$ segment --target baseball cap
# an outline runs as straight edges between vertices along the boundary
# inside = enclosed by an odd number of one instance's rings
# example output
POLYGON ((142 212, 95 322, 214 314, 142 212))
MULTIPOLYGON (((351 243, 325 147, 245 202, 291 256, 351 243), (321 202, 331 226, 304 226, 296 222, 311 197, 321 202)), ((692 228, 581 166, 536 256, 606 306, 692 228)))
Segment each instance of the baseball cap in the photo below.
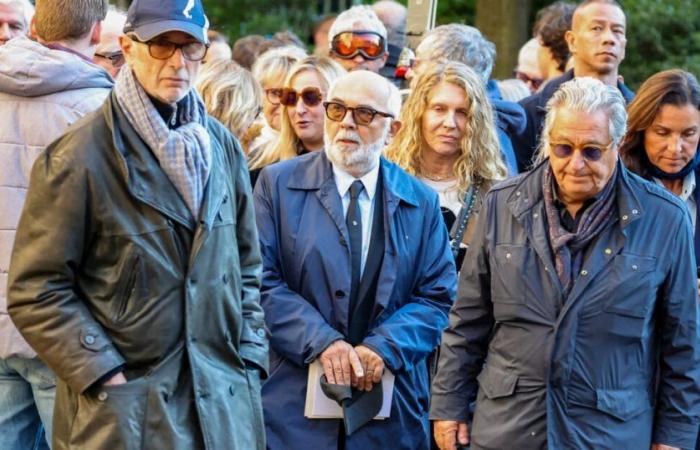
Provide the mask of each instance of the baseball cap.
POLYGON ((133 33, 141 41, 148 41, 161 34, 171 31, 181 31, 194 37, 202 43, 208 43, 207 33, 209 22, 204 12, 201 0, 172 0, 168 1, 156 0, 135 0, 128 9, 126 22, 124 28, 124 33, 133 33))

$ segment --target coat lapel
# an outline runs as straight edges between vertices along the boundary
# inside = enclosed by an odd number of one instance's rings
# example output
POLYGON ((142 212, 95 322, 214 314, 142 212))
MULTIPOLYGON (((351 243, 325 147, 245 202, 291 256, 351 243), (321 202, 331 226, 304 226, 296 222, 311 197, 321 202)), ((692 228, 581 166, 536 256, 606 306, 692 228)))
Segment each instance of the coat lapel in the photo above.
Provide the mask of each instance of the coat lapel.
POLYGON ((103 107, 107 125, 112 130, 113 146, 123 162, 123 174, 130 193, 138 200, 154 208, 167 217, 194 231, 195 227, 195 221, 184 200, 162 169, 155 156, 143 141, 129 122, 119 106, 113 92, 103 107))

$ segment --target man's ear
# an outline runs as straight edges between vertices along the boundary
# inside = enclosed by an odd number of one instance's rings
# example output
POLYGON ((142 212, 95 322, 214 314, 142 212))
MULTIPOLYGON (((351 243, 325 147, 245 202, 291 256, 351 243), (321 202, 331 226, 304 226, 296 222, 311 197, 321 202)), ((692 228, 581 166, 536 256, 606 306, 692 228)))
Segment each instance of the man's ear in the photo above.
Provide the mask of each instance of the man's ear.
POLYGON ((102 28, 102 22, 98 20, 93 27, 90 37, 90 46, 95 46, 99 44, 100 43, 100 39, 102 28))
POLYGON ((398 120, 392 120, 387 137, 385 144, 387 146, 396 135, 400 129, 402 125, 402 123, 398 120))
POLYGON ((133 57, 133 48, 134 50, 133 42, 127 35, 121 34, 118 38, 119 45, 121 49, 123 55, 127 64, 131 64, 130 63, 133 57))
POLYGON ((36 30, 35 20, 35 16, 32 16, 29 26, 28 35, 32 40, 38 40, 38 38, 36 30))
POLYGON ((576 51, 576 41, 574 33, 571 30, 567 30, 565 34, 565 39, 568 45, 569 51, 572 55, 574 55, 576 51))

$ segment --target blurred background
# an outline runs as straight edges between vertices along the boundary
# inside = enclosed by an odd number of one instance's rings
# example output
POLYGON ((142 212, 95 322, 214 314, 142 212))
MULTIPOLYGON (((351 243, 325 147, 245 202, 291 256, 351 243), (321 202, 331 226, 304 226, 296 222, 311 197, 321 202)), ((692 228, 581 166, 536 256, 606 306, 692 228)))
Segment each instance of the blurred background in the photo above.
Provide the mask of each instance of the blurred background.
MULTIPOLYGON (((626 11, 628 22, 626 58, 619 71, 629 86, 635 90, 650 74, 676 66, 700 75, 700 0, 621 0, 621 4, 626 11)), ((337 13, 354 5, 373 1, 336 0, 203 0, 212 28, 228 36, 232 45, 239 37, 251 34, 271 35, 277 31, 290 30, 297 34, 313 51, 312 34, 315 24, 327 15, 337 13)), ((476 26, 497 46, 498 55, 493 77, 499 79, 511 78, 517 61, 518 50, 531 37, 534 18, 537 10, 554 2, 545 0, 438 0, 436 24, 461 23, 476 26)), ((130 0, 111 1, 123 9, 129 8, 130 0)), ((408 0, 398 0, 406 6, 408 0)))

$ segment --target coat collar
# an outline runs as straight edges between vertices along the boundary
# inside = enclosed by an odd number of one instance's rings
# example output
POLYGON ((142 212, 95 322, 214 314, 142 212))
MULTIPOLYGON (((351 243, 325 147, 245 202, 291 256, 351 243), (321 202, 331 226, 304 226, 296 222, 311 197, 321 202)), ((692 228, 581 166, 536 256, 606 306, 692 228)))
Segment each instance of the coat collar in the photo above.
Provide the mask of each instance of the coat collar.
MULTIPOLYGON (((545 111, 547 101, 551 98, 561 85, 573 79, 574 77, 574 70, 570 69, 562 75, 549 81, 542 89, 540 96, 542 100, 540 108, 545 111)), ((618 80, 617 87, 627 104, 634 98, 634 92, 627 87, 624 83, 618 80)))
MULTIPOLYGON (((515 217, 519 218, 543 200, 542 179, 545 171, 550 163, 548 159, 539 164, 531 171, 521 176, 506 201, 515 217)), ((618 158, 617 167, 618 175, 616 179, 617 187, 617 204, 621 227, 626 228, 629 224, 643 216, 644 209, 632 185, 631 175, 618 158)))
MULTIPOLYGON (((307 190, 319 190, 328 182, 333 180, 333 173, 331 164, 323 150, 299 157, 300 163, 295 166, 287 185, 288 189, 307 190), (306 159, 305 163, 302 163, 302 159, 306 159)), ((381 174, 383 178, 383 188, 387 193, 389 200, 394 197, 403 202, 415 207, 420 206, 413 186, 409 183, 405 183, 405 175, 399 167, 382 157, 380 161, 381 174)))
POLYGON ((195 229, 196 223, 186 204, 175 187, 160 166, 155 156, 147 146, 130 123, 118 104, 113 91, 103 106, 103 113, 108 127, 111 131, 113 146, 122 163, 122 173, 129 190, 133 196, 152 207, 191 230, 195 229))

